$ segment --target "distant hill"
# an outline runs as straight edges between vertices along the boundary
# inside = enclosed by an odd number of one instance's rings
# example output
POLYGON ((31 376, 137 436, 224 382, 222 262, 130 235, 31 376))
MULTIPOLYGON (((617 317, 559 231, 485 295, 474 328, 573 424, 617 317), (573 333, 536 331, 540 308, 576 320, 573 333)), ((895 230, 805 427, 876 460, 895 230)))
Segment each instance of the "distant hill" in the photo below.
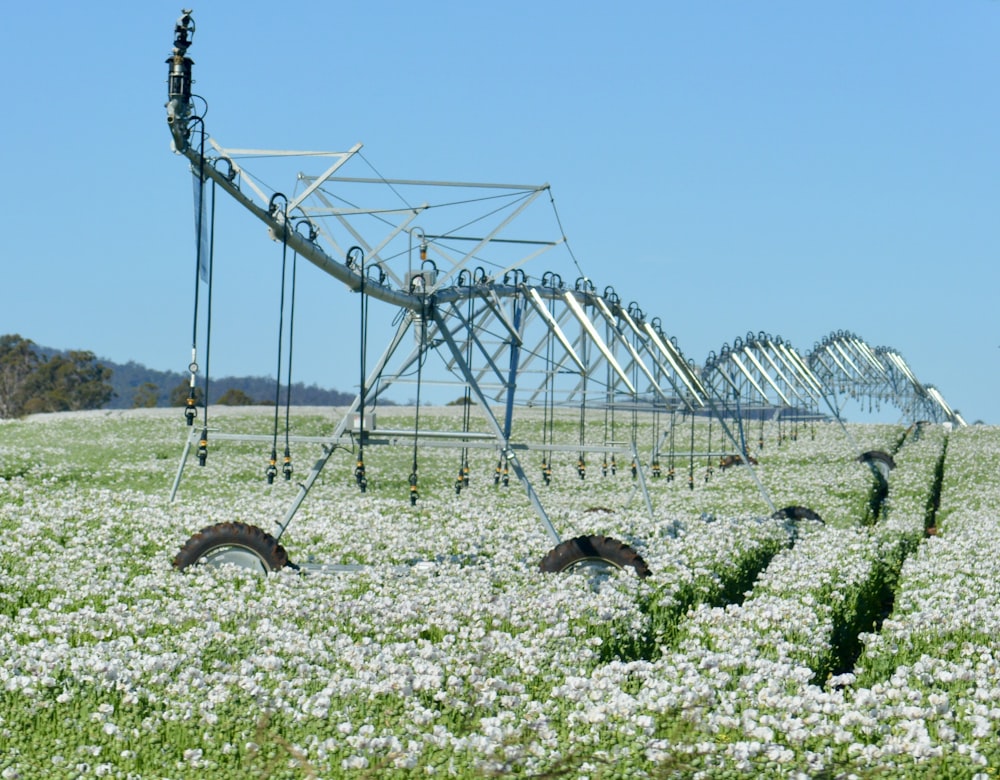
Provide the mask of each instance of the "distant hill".
MULTIPOLYGON (((171 392, 179 385, 189 383, 189 373, 153 370, 132 360, 124 364, 98 357, 97 362, 112 370, 110 382, 116 396, 103 408, 112 409, 128 409, 133 407, 133 400, 138 389, 149 383, 156 387, 157 407, 168 407, 171 392)), ((209 403, 216 403, 223 394, 230 390, 240 390, 259 404, 273 404, 275 399, 275 379, 267 377, 212 377, 209 386, 209 403)), ((354 400, 355 394, 300 383, 292 384, 291 399, 293 405, 325 406, 342 406, 350 404, 354 400)), ((54 355, 66 355, 65 351, 36 345, 36 352, 47 359, 54 355)), ((282 405, 285 401, 285 393, 283 385, 280 400, 282 405)), ((204 378, 199 376, 198 385, 204 389, 204 378)))
MULTIPOLYGON (((111 382, 116 396, 105 408, 120 409, 132 408, 135 392, 147 382, 157 387, 157 406, 169 406, 170 392, 179 385, 189 383, 189 374, 181 372, 158 371, 132 361, 122 364, 99 358, 99 362, 112 370, 111 382)), ((216 403, 223 394, 230 390, 240 390, 259 404, 273 404, 275 399, 275 379, 267 377, 212 377, 209 383, 209 404, 216 403)), ((354 394, 299 383, 291 385, 291 400, 294 405, 329 406, 349 405, 354 399, 354 394)), ((281 390, 280 403, 285 403, 284 385, 281 390)), ((204 377, 199 377, 198 382, 200 387, 204 388, 204 377)))

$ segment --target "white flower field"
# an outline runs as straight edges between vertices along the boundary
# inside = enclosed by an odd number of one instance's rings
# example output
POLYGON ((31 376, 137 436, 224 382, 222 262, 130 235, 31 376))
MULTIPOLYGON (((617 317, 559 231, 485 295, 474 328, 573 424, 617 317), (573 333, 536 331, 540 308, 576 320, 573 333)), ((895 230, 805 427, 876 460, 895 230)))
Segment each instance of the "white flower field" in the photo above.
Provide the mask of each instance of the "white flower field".
MULTIPOLYGON (((520 457, 560 535, 606 534, 634 546, 653 573, 642 580, 628 567, 597 585, 582 575, 540 573, 539 561, 553 545, 517 481, 494 485, 495 452, 473 451, 470 484, 456 495, 457 449, 420 448, 417 506, 407 500, 411 445, 365 448, 369 489, 359 493, 350 452, 336 453, 281 540, 292 561, 366 564, 359 572, 305 572, 285 568, 266 576, 230 566, 174 569, 172 558, 193 532, 218 522, 239 521, 273 532, 319 452, 317 445, 295 444, 293 480, 264 480, 270 443, 211 442, 205 468, 190 458, 175 502, 167 500, 188 430, 180 410, 42 416, 0 423, 0 778, 400 778, 417 776, 587 778, 990 778, 1000 772, 1000 428, 850 424, 853 442, 836 423, 752 425, 757 474, 776 505, 811 507, 824 521, 774 519, 748 471, 687 457, 691 425, 678 432, 676 457, 659 479, 648 476, 652 518, 626 464, 605 476, 592 455, 585 480, 577 475, 575 454, 556 454, 552 484, 544 485, 537 451, 520 457), (873 506, 873 471, 856 456, 871 448, 891 452, 896 464, 883 505, 873 506)), ((212 417, 219 430, 270 433, 267 412, 231 409, 212 417)), ((296 435, 326 434, 340 417, 331 410, 294 410, 290 423, 296 435)), ((455 409, 420 411, 421 428, 454 425, 455 409)), ((576 443, 580 432, 569 415, 556 429, 563 442, 576 443)), ((379 410, 380 425, 413 425, 402 411, 379 410)), ((698 420, 696 450, 722 433, 698 420)), ((639 427, 639 448, 648 454, 654 433, 639 427)), ((587 439, 603 437, 603 421, 594 419, 587 439)))

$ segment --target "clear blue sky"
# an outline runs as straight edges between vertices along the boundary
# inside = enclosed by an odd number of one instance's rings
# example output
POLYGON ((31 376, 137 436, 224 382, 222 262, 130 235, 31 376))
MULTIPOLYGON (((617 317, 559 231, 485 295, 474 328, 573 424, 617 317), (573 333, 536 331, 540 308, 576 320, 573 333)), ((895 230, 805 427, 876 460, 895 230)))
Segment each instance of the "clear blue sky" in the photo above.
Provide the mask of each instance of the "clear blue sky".
MULTIPOLYGON (((382 2, 346 3, 309 0, 288 4, 212 0, 195 5, 195 91, 208 99, 208 132, 229 147, 345 149, 362 140, 366 156, 385 176, 550 183, 573 253, 600 290, 609 285, 661 322, 695 361, 749 331, 779 334, 804 353, 833 330, 851 330, 873 346, 893 346, 970 421, 1000 422, 998 296, 1000 3, 989 0, 852 2, 382 2)), ((191 178, 184 160, 172 154, 164 115, 166 64, 181 3, 156 2, 18 3, 5 11, 2 231, 3 294, 0 333, 18 333, 44 346, 91 350, 100 357, 183 371, 190 355, 193 239, 191 178)), ((258 222, 226 212, 219 239, 247 272, 231 274, 220 299, 212 374, 274 374, 279 253, 258 222)), ((312 285, 321 301, 296 321, 295 379, 344 390, 356 387, 356 297, 326 278, 312 285)))

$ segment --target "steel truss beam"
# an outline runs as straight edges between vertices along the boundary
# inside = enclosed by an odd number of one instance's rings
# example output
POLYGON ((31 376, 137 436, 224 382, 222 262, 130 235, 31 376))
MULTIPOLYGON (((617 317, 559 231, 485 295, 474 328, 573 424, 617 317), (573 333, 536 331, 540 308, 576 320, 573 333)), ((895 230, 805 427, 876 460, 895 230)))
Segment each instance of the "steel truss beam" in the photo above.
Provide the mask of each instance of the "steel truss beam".
MULTIPOLYGON (((570 288, 554 270, 533 279, 523 267, 562 248, 562 272, 580 271, 562 233, 548 184, 502 184, 386 178, 349 173, 348 166, 368 165, 358 144, 344 152, 296 152, 227 148, 209 137, 191 98, 191 60, 185 56, 188 42, 181 29, 171 66, 167 113, 176 151, 188 160, 203 204, 206 184, 217 186, 260 221, 272 237, 351 290, 405 312, 391 340, 344 418, 336 425, 278 530, 280 537, 334 451, 342 446, 354 416, 419 367, 422 381, 458 387, 475 401, 485 432, 390 432, 379 437, 358 431, 361 444, 414 436, 459 447, 492 446, 507 459, 551 538, 560 540, 516 454, 528 450, 558 451, 567 445, 529 441, 515 425, 513 409, 542 403, 546 409, 578 409, 583 424, 588 410, 620 411, 632 420, 632 436, 625 442, 586 442, 581 423, 580 442, 569 451, 627 453, 637 464, 637 486, 653 514, 635 439, 638 418, 667 412, 710 413, 718 418, 730 442, 748 457, 741 419, 744 412, 818 418, 821 401, 840 419, 837 393, 891 399, 907 411, 919 409, 927 419, 959 419, 933 387, 921 385, 895 349, 872 349, 853 334, 833 333, 804 360, 788 343, 766 334, 748 335, 710 356, 701 370, 686 359, 673 340, 633 302, 625 306, 610 287, 600 295, 582 271, 570 288), (260 181, 293 180, 292 193, 268 190, 260 181), (318 163, 323 170, 313 174, 293 167, 318 163), (552 213, 538 214, 547 192, 552 213), (407 332, 414 337, 405 350, 407 332)), ((173 497, 194 438, 191 434, 172 492, 173 497)), ((754 473, 764 501, 776 509, 754 473)))
POLYGON ((938 391, 920 382, 901 354, 892 347, 871 347, 855 334, 845 331, 835 331, 816 344, 807 359, 809 365, 834 396, 877 404, 888 403, 899 409, 903 417, 911 422, 922 420, 965 425, 964 419, 950 407, 938 391))

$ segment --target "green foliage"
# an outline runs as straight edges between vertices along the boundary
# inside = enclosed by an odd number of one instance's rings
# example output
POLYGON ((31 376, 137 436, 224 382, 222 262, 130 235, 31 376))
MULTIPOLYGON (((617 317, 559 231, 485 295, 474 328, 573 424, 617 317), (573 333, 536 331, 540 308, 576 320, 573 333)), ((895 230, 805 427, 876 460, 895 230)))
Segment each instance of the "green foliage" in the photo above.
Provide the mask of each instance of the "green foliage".
POLYGON ((94 354, 88 351, 70 351, 66 357, 56 355, 41 363, 25 380, 26 401, 23 408, 26 413, 69 411, 100 408, 112 398, 113 390, 108 382, 112 371, 96 361, 94 354))
MULTIPOLYGON (((111 394, 99 408, 122 409, 186 405, 190 374, 186 371, 159 371, 133 361, 121 363, 101 358, 100 364, 109 372, 104 380, 111 388, 111 394), (178 402, 172 399, 169 389, 183 384, 183 398, 178 402)), ((22 387, 27 376, 42 363, 52 359, 71 360, 72 354, 91 354, 64 352, 37 344, 19 335, 0 336, 0 419, 19 417, 28 413, 21 408, 25 400, 22 387)), ((243 405, 220 400, 230 389, 238 390, 253 400, 253 404, 274 403, 275 383, 274 378, 261 376, 212 377, 209 402, 233 405, 243 405)), ((354 394, 296 382, 291 385, 291 398, 296 406, 342 406, 353 402, 354 394)), ((393 405, 389 399, 380 399, 380 405, 393 405)), ((205 384, 205 378, 199 374, 199 384, 205 384)), ((31 411, 47 411, 51 409, 36 408, 31 411)), ((283 398, 286 390, 282 384, 281 393, 283 398)), ((98 408, 89 405, 75 408, 98 408)), ((200 405, 203 394, 198 396, 200 405)))
POLYGON ((940 455, 936 463, 931 488, 926 501, 925 520, 925 529, 930 529, 936 527, 937 514, 940 509, 942 485, 943 484, 948 441, 947 436, 944 441, 940 455))
MULTIPOLYGON (((281 487, 261 488, 264 452, 259 443, 212 440, 208 469, 189 468, 177 509, 165 502, 184 434, 180 412, 161 415, 68 416, 3 426, 0 522, 9 542, 0 554, 0 620, 4 625, 7 679, 0 694, 0 775, 21 777, 404 778, 430 774, 469 778, 793 777, 985 778, 1000 758, 994 732, 972 738, 973 708, 992 706, 996 642, 989 625, 898 633, 926 590, 944 589, 958 567, 926 568, 929 584, 902 569, 957 544, 970 486, 957 462, 964 434, 952 434, 943 491, 949 522, 938 540, 925 540, 920 521, 938 450, 902 451, 885 517, 871 531, 854 529, 871 483, 846 446, 838 457, 768 449, 774 480, 819 486, 807 503, 825 508, 823 493, 844 492, 842 526, 858 533, 818 536, 824 525, 754 533, 709 559, 699 553, 733 532, 772 525, 722 517, 742 507, 736 470, 689 489, 685 482, 650 481, 657 507, 670 507, 648 525, 629 510, 576 511, 572 507, 619 506, 633 485, 620 467, 619 480, 601 479, 597 459, 583 484, 574 473, 575 452, 562 457, 562 478, 541 489, 567 524, 599 525, 637 539, 656 565, 649 580, 614 575, 594 593, 585 581, 536 573, 536 548, 549 543, 526 516, 521 491, 492 487, 493 452, 473 453, 473 484, 458 501, 450 497, 456 454, 433 447, 420 453, 421 504, 405 505, 410 446, 373 447, 368 455, 373 484, 367 497, 357 496, 346 452, 315 487, 312 507, 295 521, 294 550, 382 563, 451 552, 482 553, 483 565, 371 569, 351 575, 281 574, 259 579, 245 572, 172 572, 168 563, 182 537, 217 516, 261 523, 255 511, 281 487), (708 495, 720 519, 696 519, 681 506, 708 495), (916 741, 902 730, 925 728, 931 756, 895 751, 916 741), (848 671, 864 645, 857 681, 822 684, 830 674, 848 671), (898 640, 880 640, 880 619, 893 610, 898 640), (358 529, 388 516, 396 539, 358 529), (798 626, 805 597, 821 620, 798 626), (787 671, 809 665, 817 679, 794 681, 787 671), (651 532, 676 514, 684 516, 669 535, 651 532), (980 680, 965 673, 978 663, 988 674, 980 680), (867 705, 855 697, 863 685, 874 698, 867 705), (873 725, 849 725, 871 713, 873 725), (948 697, 937 710, 929 695, 948 697), (356 680, 353 689, 329 683, 356 680)), ((971 603, 979 587, 988 616, 997 580, 983 551, 968 563, 971 603)), ((987 449, 968 443, 969 462, 977 465, 992 520, 996 482, 987 449)), ((224 414, 225 432, 259 433, 271 420, 259 413, 224 414)), ((328 414, 292 418, 293 433, 318 436, 331 428, 328 414)), ((422 415, 421 429, 447 429, 462 413, 422 415)), ((389 431, 413 420, 388 413, 380 421, 389 431)))
POLYGON ((133 393, 132 408, 154 408, 157 404, 159 393, 159 388, 155 383, 149 382, 145 382, 133 393))
POLYGON ((16 334, 0 336, 0 418, 11 418, 21 416, 25 399, 25 381, 37 368, 41 361, 35 349, 35 343, 16 334))
POLYGON ((245 406, 254 405, 255 401, 245 392, 237 388, 229 388, 217 399, 216 403, 229 406, 245 406))
POLYGON ((110 384, 111 370, 97 361, 93 353, 88 351, 71 351, 64 355, 54 355, 46 360, 38 356, 33 342, 15 334, 0 337, 0 417, 14 417, 41 412, 73 411, 101 408, 113 398, 114 392, 110 384))

